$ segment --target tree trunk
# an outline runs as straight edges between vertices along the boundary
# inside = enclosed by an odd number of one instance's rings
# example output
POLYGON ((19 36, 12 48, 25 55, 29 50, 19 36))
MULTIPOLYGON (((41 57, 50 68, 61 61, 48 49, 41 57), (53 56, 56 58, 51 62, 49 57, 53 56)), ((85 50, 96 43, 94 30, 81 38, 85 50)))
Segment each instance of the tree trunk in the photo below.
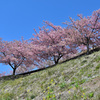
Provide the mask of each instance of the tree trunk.
POLYGON ((61 58, 62 57, 64 56, 60 54, 56 57, 54 55, 54 61, 55 65, 58 64, 58 63, 61 58))
POLYGON ((87 37, 87 56, 89 53, 89 39, 87 37))
POLYGON ((58 64, 59 58, 60 57, 55 57, 54 55, 54 61, 55 65, 58 64))
POLYGON ((57 63, 58 64, 59 59, 58 59, 54 61, 56 66, 57 63))
POLYGON ((13 75, 15 75, 16 69, 17 68, 13 68, 13 75))

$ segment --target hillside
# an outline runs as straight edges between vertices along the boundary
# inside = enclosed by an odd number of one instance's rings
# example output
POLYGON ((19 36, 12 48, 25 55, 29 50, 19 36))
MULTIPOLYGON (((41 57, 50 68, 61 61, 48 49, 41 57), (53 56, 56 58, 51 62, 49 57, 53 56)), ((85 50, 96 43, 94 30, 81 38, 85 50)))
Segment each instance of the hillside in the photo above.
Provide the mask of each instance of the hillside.
POLYGON ((53 67, 39 72, 33 73, 29 75, 20 75, 13 78, 13 76, 5 77, 0 78, 0 100, 100 100, 100 51, 99 51, 90 55, 86 55, 66 62, 61 64, 59 64, 53 67))

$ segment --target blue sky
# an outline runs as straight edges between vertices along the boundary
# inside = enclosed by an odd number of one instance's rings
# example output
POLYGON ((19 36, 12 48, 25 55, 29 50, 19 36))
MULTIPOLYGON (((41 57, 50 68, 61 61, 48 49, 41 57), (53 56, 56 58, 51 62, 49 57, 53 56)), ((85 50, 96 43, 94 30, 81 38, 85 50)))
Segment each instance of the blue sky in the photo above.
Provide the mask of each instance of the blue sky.
MULTIPOLYGON (((77 19, 77 14, 82 14, 85 16, 90 16, 94 10, 98 10, 100 7, 100 0, 0 0, 0 37, 4 40, 9 41, 16 40, 20 40, 23 35, 24 39, 28 39, 31 38, 33 33, 34 33, 33 28, 35 28, 38 32, 38 28, 39 26, 42 27, 43 20, 46 20, 51 22, 56 25, 60 25, 63 26, 62 22, 69 21, 69 16, 73 18, 77 19)), ((11 70, 9 66, 0 64, 0 72, 7 71, 11 70)))

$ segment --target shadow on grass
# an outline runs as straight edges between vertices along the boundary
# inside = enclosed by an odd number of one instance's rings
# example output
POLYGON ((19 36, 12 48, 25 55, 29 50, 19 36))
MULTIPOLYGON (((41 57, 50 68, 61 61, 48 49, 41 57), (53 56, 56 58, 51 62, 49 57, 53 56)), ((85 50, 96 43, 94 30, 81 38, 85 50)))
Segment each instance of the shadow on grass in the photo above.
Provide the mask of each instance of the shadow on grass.
MULTIPOLYGON (((17 79, 21 77, 25 77, 31 74, 32 73, 39 72, 45 70, 46 70, 53 67, 57 65, 56 63, 55 65, 53 65, 46 67, 35 70, 23 73, 15 75, 11 75, 0 77, 0 80, 10 80, 13 79, 11 80, 17 79)), ((83 52, 76 56, 68 59, 57 64, 61 64, 71 60, 76 59, 85 55, 87 55, 86 51, 84 52, 83 52)), ((100 47, 98 47, 89 51, 91 52, 88 54, 91 54, 100 50, 100 47)))

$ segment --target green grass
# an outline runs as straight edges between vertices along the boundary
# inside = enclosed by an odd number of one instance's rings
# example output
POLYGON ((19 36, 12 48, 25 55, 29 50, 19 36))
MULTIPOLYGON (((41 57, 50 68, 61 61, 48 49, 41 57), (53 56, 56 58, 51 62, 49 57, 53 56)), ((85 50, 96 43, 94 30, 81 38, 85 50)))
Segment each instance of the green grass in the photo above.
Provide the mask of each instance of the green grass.
POLYGON ((18 76, 17 75, 14 79, 13 76, 5 77, 0 78, 0 100, 13 100, 11 99, 18 100, 33 100, 31 99, 38 100, 100 100, 100 60, 100 51, 98 52, 96 52, 90 55, 88 55, 60 64, 57 65, 52 68, 38 72, 23 76, 24 75, 18 76))
POLYGON ((9 92, 5 93, 1 93, 0 98, 0 100, 12 100, 13 99, 15 94, 11 93, 7 93, 9 92))

